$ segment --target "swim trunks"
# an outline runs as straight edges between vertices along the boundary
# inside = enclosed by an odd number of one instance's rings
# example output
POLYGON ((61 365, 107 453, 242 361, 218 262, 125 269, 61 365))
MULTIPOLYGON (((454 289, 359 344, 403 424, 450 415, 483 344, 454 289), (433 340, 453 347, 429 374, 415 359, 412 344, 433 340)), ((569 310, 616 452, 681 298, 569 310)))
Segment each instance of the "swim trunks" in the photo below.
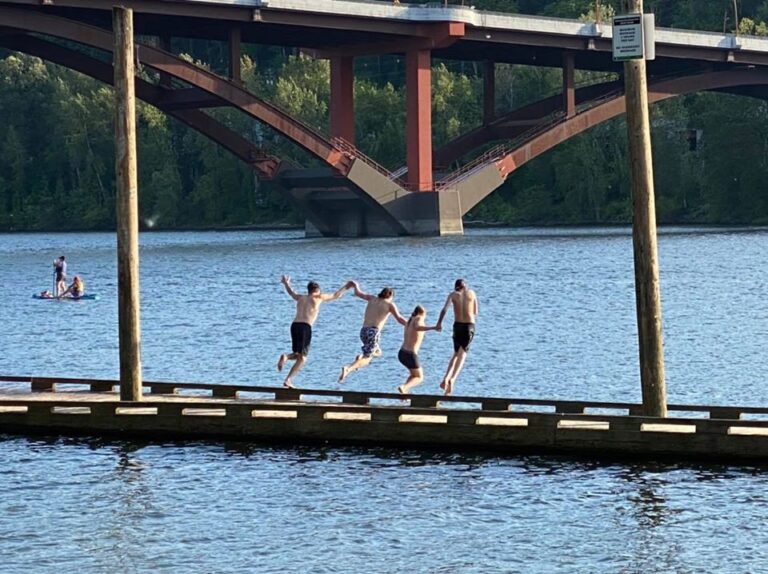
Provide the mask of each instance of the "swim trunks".
POLYGON ((453 328, 453 336, 454 350, 455 352, 462 348, 467 353, 475 333, 475 325, 472 323, 455 322, 453 328))
POLYGON ((375 351, 379 350, 380 333, 379 328, 367 326, 361 329, 360 334, 360 338, 363 344, 362 347, 362 353, 363 357, 368 358, 372 356, 375 351))
POLYGON ((297 353, 303 356, 307 356, 310 346, 312 335, 312 328, 309 324, 301 322, 293 322, 290 329, 292 342, 292 352, 297 353))
POLYGON ((398 358, 399 362, 409 370, 416 369, 420 368, 420 365, 417 354, 406 350, 401 348, 398 354, 398 358))

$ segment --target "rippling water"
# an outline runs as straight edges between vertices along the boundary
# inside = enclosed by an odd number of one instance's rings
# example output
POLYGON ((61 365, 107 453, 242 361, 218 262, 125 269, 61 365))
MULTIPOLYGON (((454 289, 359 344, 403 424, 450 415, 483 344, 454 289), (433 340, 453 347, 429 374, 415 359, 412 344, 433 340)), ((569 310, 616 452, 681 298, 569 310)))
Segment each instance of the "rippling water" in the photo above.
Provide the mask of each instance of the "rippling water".
MULTIPOLYGON (((419 453, 379 449, 283 448, 206 442, 158 444, 113 441, 0 437, 0 550, 3 572, 754 572, 767 570, 768 548, 762 524, 767 476, 764 469, 640 463, 597 463, 554 458, 419 453)), ((404 314, 421 302, 433 321, 456 276, 466 277, 481 299, 478 334, 456 391, 463 394, 639 401, 631 238, 626 229, 484 231, 447 239, 305 240, 294 232, 156 233, 142 235, 141 271, 144 376, 148 379, 276 385, 281 381, 274 368, 278 353, 288 347, 293 305, 278 283, 281 272, 292 275, 298 287, 315 278, 328 291, 352 277, 372 292, 391 284, 404 314)), ((667 230, 660 239, 667 377, 670 399, 675 402, 768 405, 764 380, 767 232, 667 230)), ((0 271, 9 290, 0 307, 0 373, 100 377, 117 376, 115 244, 112 234, 62 235, 0 235, 0 271), (51 286, 51 260, 62 253, 101 300, 85 302, 34 301, 30 295, 51 286)), ((356 355, 363 302, 347 296, 322 308, 310 360, 297 381, 300 386, 333 388, 339 366, 356 355)), ((389 391, 403 381, 405 372, 395 359, 402 329, 391 323, 384 331, 384 357, 348 379, 348 388, 389 391)), ((451 350, 450 334, 427 333, 422 353, 427 379, 418 392, 434 392, 451 350)))

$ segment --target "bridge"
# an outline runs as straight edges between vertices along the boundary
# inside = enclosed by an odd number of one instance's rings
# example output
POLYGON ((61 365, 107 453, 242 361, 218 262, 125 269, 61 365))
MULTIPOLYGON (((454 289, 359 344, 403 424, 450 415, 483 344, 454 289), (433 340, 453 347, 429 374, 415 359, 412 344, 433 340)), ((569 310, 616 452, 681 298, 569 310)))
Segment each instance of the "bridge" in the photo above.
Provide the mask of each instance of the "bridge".
MULTIPOLYGON (((139 63, 156 73, 136 79, 137 96, 217 142, 254 169, 259 177, 275 181, 306 217, 308 234, 331 236, 442 235, 463 233, 462 216, 495 190, 520 166, 585 130, 624 113, 622 66, 612 61, 611 27, 576 21, 486 12, 463 6, 392 4, 388 2, 347 0, 128 0, 121 4, 134 9, 139 63), (331 88, 329 134, 305 124, 245 89, 239 76, 242 43, 289 46, 317 58, 330 59, 331 88), (406 69, 406 124, 407 152, 403 167, 390 172, 356 148, 353 91, 355 56, 404 53, 406 69), (483 124, 439 148, 433 150, 431 116, 431 58, 483 63, 483 124), (562 93, 503 115, 496 115, 495 66, 500 62, 562 69, 562 93), (322 167, 300 167, 284 161, 218 121, 207 109, 230 106, 272 129, 313 156, 322 167), (171 37, 200 38, 228 42, 229 73, 216 75, 171 52, 171 37), (613 72, 620 79, 576 88, 575 70, 613 72), (448 174, 440 166, 461 164, 460 168, 448 174)), ((701 91, 716 91, 768 99, 768 39, 679 30, 656 29, 656 59, 648 63, 650 102, 701 91)), ((99 0, 0 0, 0 45, 65 66, 107 83, 112 81, 112 63, 77 49, 80 44, 109 55, 112 49, 111 2, 99 0)))

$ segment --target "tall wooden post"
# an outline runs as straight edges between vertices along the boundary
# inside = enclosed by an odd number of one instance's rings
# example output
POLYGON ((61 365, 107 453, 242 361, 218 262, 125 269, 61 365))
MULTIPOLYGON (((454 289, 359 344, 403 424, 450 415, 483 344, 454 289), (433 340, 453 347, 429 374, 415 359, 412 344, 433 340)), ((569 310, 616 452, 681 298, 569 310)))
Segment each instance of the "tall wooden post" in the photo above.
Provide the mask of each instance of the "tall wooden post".
MULTIPOLYGON (((636 296, 643 410, 646 416, 666 417, 667 413, 660 291, 656 226, 654 187, 647 87, 646 63, 643 58, 624 62, 626 106, 633 205, 633 238, 636 296)), ((642 0, 627 0, 628 13, 643 13, 642 0)))
POLYGON ((117 249, 120 375, 120 396, 123 401, 139 401, 142 397, 142 384, 140 350, 139 271, 138 234, 138 202, 135 93, 133 25, 133 10, 120 7, 113 7, 114 58, 115 120, 117 249))

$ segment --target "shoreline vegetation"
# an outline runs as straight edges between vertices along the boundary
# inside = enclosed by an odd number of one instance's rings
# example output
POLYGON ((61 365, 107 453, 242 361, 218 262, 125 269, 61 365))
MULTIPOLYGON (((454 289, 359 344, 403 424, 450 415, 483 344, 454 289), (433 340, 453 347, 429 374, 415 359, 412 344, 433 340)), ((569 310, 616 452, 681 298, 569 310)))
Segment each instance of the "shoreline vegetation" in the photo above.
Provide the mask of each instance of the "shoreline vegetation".
MULTIPOLYGON (((0 231, 79 231, 115 229, 114 189, 113 98, 111 88, 75 72, 20 53, 0 49, 0 231)), ((697 93, 654 104, 651 117, 658 223, 688 225, 768 225, 768 153, 768 104, 761 99, 718 93, 697 93)), ((147 104, 140 104, 137 113, 140 219, 146 229, 187 230, 301 226, 303 219, 273 182, 257 181, 251 169, 223 149, 147 104)), ((567 141, 512 173, 504 184, 469 213, 464 225, 541 226, 630 224, 631 208, 625 122, 620 116, 567 141)), ((362 151, 390 170, 397 170, 406 158, 404 62, 396 55, 355 57, 356 142, 362 151)), ((330 70, 328 60, 314 60, 283 47, 246 45, 241 70, 245 88, 321 131, 328 132, 330 70)), ((482 64, 434 59, 433 64, 433 142, 435 149, 482 124, 482 64)), ((562 91, 560 69, 496 64, 496 115, 500 116, 562 91)), ((723 11, 733 10, 731 0, 646 1, 646 9, 656 12, 657 26, 723 32, 723 11)), ((220 121, 281 160, 311 169, 318 162, 271 130, 234 111, 217 109, 210 112, 220 121)), ((594 0, 476 0, 477 9, 588 20, 594 19, 594 0)), ((174 38, 172 50, 217 73, 228 69, 226 56, 216 43, 174 38)), ((768 35, 768 0, 740 0, 739 34, 768 35)), ((576 71, 578 87, 615 80, 615 74, 576 71)), ((608 21, 620 0, 603 0, 601 17, 608 21)), ((483 153, 482 147, 448 167, 453 170, 483 153)))
MULTIPOLYGON (((628 235, 632 232, 631 223, 606 223, 594 224, 586 223, 517 225, 488 221, 464 221, 464 229, 517 230, 561 230, 567 235, 568 231, 584 233, 610 230, 625 231, 628 235)), ((746 224, 721 224, 677 223, 671 222, 657 225, 659 234, 685 233, 739 233, 768 232, 768 225, 746 224)), ((192 228, 141 228, 139 233, 220 233, 260 231, 304 231, 304 225, 296 224, 254 224, 256 225, 219 226, 192 228)), ((84 234, 113 233, 116 229, 92 229, 90 230, 0 230, 0 235, 36 235, 53 233, 58 234, 84 234)))

